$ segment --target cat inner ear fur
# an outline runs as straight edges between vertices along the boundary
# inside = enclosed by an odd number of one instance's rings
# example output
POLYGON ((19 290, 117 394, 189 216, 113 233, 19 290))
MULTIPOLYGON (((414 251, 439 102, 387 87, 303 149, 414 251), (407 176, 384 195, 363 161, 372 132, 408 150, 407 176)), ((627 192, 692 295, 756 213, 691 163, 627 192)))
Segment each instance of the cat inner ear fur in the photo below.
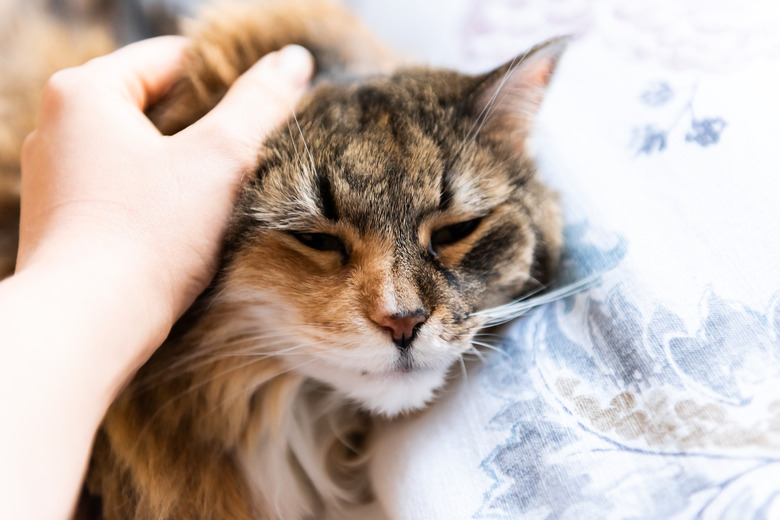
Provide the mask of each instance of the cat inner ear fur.
POLYGON ((560 37, 542 43, 494 70, 481 76, 481 81, 469 97, 470 109, 476 118, 478 131, 481 136, 509 145, 511 154, 524 153, 526 139, 530 131, 558 62, 569 41, 569 37, 560 37))

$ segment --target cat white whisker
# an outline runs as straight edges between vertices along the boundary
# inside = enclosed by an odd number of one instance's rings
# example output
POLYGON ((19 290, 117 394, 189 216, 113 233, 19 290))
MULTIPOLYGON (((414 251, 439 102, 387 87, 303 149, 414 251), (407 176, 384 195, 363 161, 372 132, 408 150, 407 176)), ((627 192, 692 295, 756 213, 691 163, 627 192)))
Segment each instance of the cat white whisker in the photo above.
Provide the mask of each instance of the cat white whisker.
POLYGON ((484 355, 477 349, 473 346, 473 345, 468 348, 470 349, 466 351, 466 353, 470 353, 475 355, 483 364, 487 361, 484 355))
POLYGON ((472 337, 476 339, 496 339, 500 340, 504 338, 504 336, 500 334, 484 332, 475 332, 472 337))
POLYGON ((260 348, 266 350, 275 345, 286 344, 289 334, 274 334, 250 336, 226 341, 213 348, 203 349, 197 352, 179 357, 169 365, 163 374, 155 374, 154 378, 150 377, 138 379, 134 384, 139 389, 152 384, 157 384, 161 381, 174 379, 184 373, 191 372, 202 366, 206 366, 217 360, 234 357, 252 356, 273 357, 278 352, 260 352, 260 348), (237 349, 236 346, 247 343, 251 344, 242 349, 237 349), (275 342, 268 342, 268 339, 282 338, 275 342))
POLYGON ((478 346, 484 348, 494 351, 505 357, 511 357, 508 353, 502 349, 493 345, 482 342, 472 341, 473 344, 472 348, 474 348, 475 352, 479 351, 473 346, 478 346))
MULTIPOLYGON (((229 404, 248 392, 246 388, 226 396, 221 402, 215 404, 213 407, 205 412, 206 415, 210 415, 225 408, 229 404)), ((308 365, 316 361, 313 359, 309 359, 308 361, 287 367, 275 373, 275 378, 292 372, 295 372, 308 365)), ((236 368, 238 369, 245 368, 251 365, 251 362, 236 368)))
POLYGON ((533 297, 525 296, 522 298, 506 304, 476 312, 474 315, 487 318, 482 328, 491 327, 505 323, 523 315, 535 308, 553 302, 578 294, 587 290, 594 286, 600 279, 600 274, 595 274, 580 280, 554 290, 533 297))
MULTIPOLYGON (((207 385, 211 384, 215 381, 233 373, 244 369, 252 365, 265 359, 266 358, 259 358, 249 357, 246 362, 233 366, 225 370, 212 375, 197 383, 190 386, 185 390, 175 395, 160 405, 160 406, 148 420, 146 425, 139 432, 135 447, 137 447, 141 437, 148 429, 158 415, 166 408, 170 406, 175 402, 207 385)), ((299 369, 314 361, 313 359, 303 363, 278 370, 274 372, 274 377, 299 369)), ((276 358, 276 356, 270 355, 266 357, 276 358)))
MULTIPOLYGON (((290 138, 290 141, 293 147, 294 152, 299 165, 300 165, 302 171, 305 171, 305 164, 296 144, 295 140, 289 120, 288 121, 287 126, 288 134, 290 138)), ((294 117, 294 110, 293 115, 294 117)))
POLYGON ((459 356, 458 358, 461 368, 464 381, 464 382, 468 382, 468 375, 464 360, 462 356, 459 356))
POLYGON ((312 155, 306 141, 299 122, 293 109, 292 115, 300 135, 306 152, 310 161, 311 167, 315 176, 318 175, 315 163, 312 155))

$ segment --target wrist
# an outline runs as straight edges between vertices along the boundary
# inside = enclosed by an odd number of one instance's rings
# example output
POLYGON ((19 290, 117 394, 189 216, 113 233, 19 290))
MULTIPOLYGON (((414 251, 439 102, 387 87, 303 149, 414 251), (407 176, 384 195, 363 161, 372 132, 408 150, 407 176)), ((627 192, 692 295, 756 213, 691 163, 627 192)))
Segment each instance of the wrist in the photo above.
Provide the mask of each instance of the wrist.
POLYGON ((58 518, 73 505, 88 457, 92 438, 106 410, 122 386, 156 346, 161 328, 136 300, 137 296, 128 284, 118 282, 127 271, 127 265, 120 261, 112 266, 86 255, 82 262, 72 263, 63 257, 59 263, 49 264, 41 257, 26 265, 15 275, 0 283, 0 347, 4 361, 0 369, 0 392, 4 413, 13 420, 15 426, 0 433, 0 460, 15 472, 13 481, 3 483, 2 501, 4 514, 10 509, 9 518, 58 518), (46 501, 30 510, 28 503, 19 502, 18 496, 29 497, 32 489, 50 490, 46 501))
POLYGON ((90 380, 90 386, 103 395, 107 406, 121 387, 164 340, 176 318, 167 299, 169 291, 150 273, 143 252, 129 251, 118 244, 111 245, 104 243, 99 247, 92 245, 69 242, 67 252, 56 248, 56 243, 49 243, 52 247, 39 251, 23 265, 9 281, 24 294, 23 300, 35 314, 42 327, 61 331, 60 337, 70 344, 67 353, 73 372, 90 380))

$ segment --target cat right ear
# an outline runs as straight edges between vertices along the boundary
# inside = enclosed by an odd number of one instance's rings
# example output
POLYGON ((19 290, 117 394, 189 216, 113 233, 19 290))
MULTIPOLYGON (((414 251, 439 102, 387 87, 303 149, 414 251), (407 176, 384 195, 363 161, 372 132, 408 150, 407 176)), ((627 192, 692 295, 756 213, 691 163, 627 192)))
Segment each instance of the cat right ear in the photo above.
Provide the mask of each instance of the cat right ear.
POLYGON ((476 118, 480 133, 501 141, 506 141, 513 147, 522 146, 531 128, 559 60, 568 45, 569 37, 559 37, 545 42, 534 47, 524 54, 482 76, 478 85, 470 97, 471 109, 476 118))

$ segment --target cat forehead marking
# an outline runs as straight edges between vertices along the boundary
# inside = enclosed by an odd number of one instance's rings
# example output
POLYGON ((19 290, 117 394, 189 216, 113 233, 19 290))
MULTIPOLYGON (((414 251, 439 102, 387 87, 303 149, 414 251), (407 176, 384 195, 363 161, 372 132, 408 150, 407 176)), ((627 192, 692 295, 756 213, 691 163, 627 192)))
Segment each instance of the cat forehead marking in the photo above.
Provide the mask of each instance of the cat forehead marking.
POLYGON ((284 193, 265 202, 306 194, 312 196, 308 204, 288 202, 284 208, 298 210, 300 219, 315 222, 321 219, 348 223, 361 230, 395 230, 393 234, 409 232, 430 214, 438 211, 460 216, 482 213, 495 202, 485 177, 496 177, 493 161, 483 153, 472 154, 474 142, 467 137, 470 124, 453 106, 451 100, 444 103, 430 87, 407 81, 401 86, 389 80, 378 80, 368 85, 348 87, 322 86, 303 107, 295 124, 276 144, 290 160, 272 173, 280 182, 270 181, 284 193))

